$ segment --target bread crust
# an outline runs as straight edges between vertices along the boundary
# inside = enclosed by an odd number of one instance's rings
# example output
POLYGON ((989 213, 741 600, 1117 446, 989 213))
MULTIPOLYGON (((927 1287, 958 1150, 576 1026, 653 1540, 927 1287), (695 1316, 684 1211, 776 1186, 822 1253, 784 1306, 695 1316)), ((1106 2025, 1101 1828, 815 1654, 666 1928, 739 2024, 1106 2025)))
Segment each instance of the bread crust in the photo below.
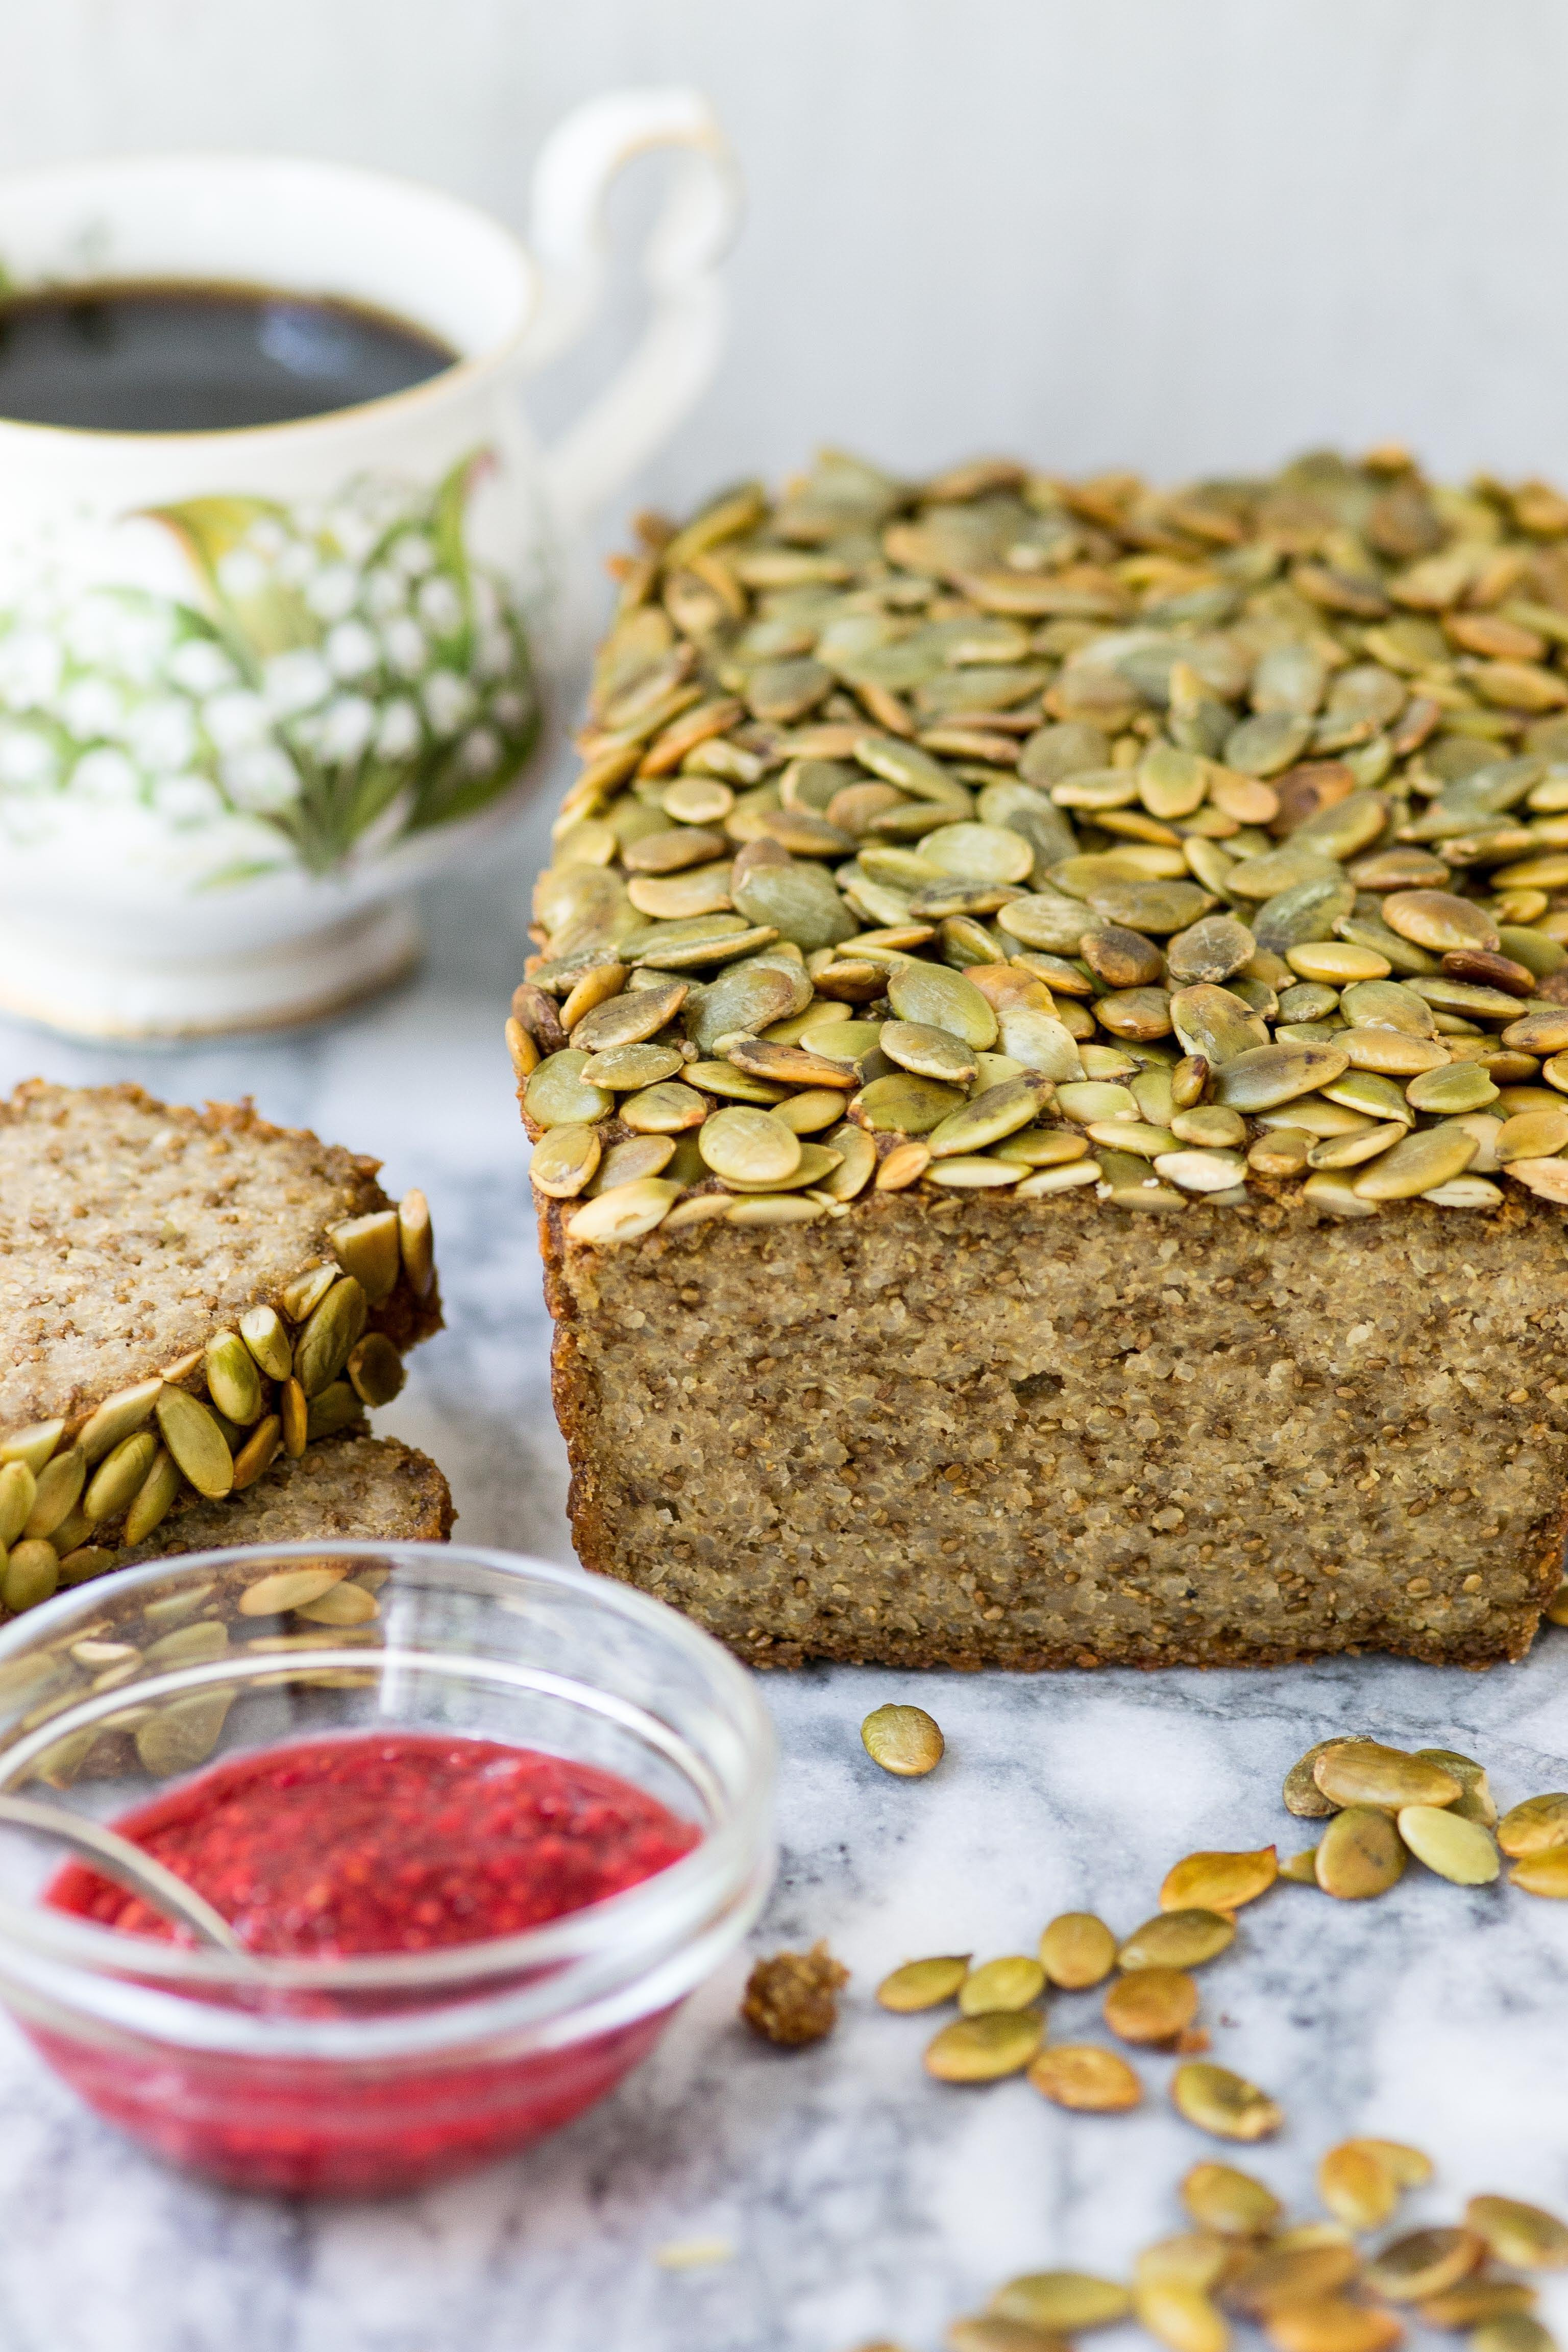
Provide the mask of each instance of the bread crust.
POLYGON ((915 1667, 1269 1664, 1369 1649, 1468 1667, 1523 1656, 1559 1579, 1568 1510, 1568 1285, 1557 1209, 1526 1197, 1464 1224, 1417 1200, 1362 1222, 1321 1224, 1296 1193, 1247 1209, 1191 1207, 1174 1236, 1165 1220, 1113 1213, 1075 1192, 1026 1202, 992 1194, 869 1194, 847 1218, 767 1230, 704 1223, 606 1250, 571 1243, 556 1203, 540 1213, 555 1402, 572 1463, 571 1518, 583 1564, 658 1592, 758 1665, 824 1659, 915 1667))

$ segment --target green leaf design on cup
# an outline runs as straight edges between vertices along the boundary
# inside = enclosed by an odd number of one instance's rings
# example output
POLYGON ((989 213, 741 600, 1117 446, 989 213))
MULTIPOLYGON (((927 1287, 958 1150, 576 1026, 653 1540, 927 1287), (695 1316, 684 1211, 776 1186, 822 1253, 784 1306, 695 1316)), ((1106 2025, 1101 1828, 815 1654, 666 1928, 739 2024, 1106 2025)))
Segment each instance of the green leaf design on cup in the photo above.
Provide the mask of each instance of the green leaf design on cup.
POLYGON ((319 505, 291 507, 241 493, 207 496, 146 513, 176 539, 192 575, 188 600, 127 586, 59 590, 53 605, 0 613, 0 807, 14 793, 36 804, 59 793, 146 808, 184 832, 240 818, 256 846, 205 877, 206 887, 232 886, 292 860, 314 874, 332 871, 354 852, 457 820, 484 807, 511 783, 535 743, 539 713, 523 619, 504 582, 468 554, 465 509, 487 452, 458 463, 432 491, 364 476, 319 505))

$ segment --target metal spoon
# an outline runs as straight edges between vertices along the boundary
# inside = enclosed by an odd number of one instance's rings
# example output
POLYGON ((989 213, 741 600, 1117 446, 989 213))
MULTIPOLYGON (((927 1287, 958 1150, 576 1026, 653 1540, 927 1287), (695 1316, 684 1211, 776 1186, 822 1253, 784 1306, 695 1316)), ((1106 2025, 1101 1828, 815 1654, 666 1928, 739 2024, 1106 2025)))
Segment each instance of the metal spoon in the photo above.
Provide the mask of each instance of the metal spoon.
POLYGON ((117 1832, 98 1822, 28 1798, 0 1793, 0 1823, 55 1839, 73 1849, 101 1874, 141 1898, 165 1917, 187 1928, 203 1944, 247 1959, 252 1957, 220 1913, 162 1863, 117 1832))

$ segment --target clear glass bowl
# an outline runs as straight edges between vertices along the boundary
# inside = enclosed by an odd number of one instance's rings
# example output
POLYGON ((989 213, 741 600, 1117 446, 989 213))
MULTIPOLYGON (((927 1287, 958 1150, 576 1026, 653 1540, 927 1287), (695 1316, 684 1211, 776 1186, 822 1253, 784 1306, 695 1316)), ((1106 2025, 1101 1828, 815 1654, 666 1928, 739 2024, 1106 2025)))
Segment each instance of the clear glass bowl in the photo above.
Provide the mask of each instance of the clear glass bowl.
POLYGON ((559 2126, 611 2089, 651 2049, 678 2004, 736 1944, 757 1915, 773 1871, 772 1728, 749 1676, 713 1640, 659 1602, 608 1580, 507 1554, 444 1545, 348 1543, 249 1548, 154 1562, 63 1593, 0 1631, 0 1788, 111 1820, 210 1761, 301 1738, 384 1729, 462 1734, 565 1755, 620 1775, 702 1832, 694 1850, 639 1885, 523 1933, 410 1956, 253 1961, 114 1932, 40 1903, 65 1850, 0 1826, 0 1994, 38 2051, 100 2113, 166 2158, 243 2188, 285 2194, 384 2195, 489 2160, 559 2126), (374 1616, 338 1627, 246 1609, 246 1593, 281 1569, 335 1566, 374 1597, 374 1616))

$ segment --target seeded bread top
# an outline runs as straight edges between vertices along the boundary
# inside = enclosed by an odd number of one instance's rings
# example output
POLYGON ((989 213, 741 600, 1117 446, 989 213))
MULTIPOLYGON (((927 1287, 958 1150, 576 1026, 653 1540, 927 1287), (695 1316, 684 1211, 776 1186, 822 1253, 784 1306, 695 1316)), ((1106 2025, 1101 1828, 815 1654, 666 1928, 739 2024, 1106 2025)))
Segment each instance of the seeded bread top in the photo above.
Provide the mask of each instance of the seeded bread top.
POLYGON ((30 1080, 0 1107, 0 1429, 86 1412, 104 1398, 175 1362, 253 1305, 276 1304, 286 1283, 330 1255, 326 1230, 339 1222, 391 1205, 375 1179, 380 1162, 261 1120, 247 1106, 168 1107, 132 1085, 79 1090, 30 1080))
POLYGON ((1176 1213, 1206 1202, 1249 1214, 1281 1184, 1324 1218, 1364 1218, 1413 1200, 1495 1216, 1513 1185, 1568 1203, 1568 500, 1541 482, 1432 485, 1401 449, 1313 457, 1268 480, 1226 478, 1161 494, 1128 473, 1074 483, 989 459, 914 484, 831 451, 774 499, 755 483, 727 493, 681 527, 644 516, 639 553, 616 561, 621 606, 596 664, 582 755, 534 899, 537 941, 508 1032, 542 1195, 582 1202, 564 1224, 571 1243, 607 1244, 709 1219, 781 1224, 846 1213, 868 1189, 1005 1189, 1021 1202, 1084 1184, 1112 1207, 1176 1213))

